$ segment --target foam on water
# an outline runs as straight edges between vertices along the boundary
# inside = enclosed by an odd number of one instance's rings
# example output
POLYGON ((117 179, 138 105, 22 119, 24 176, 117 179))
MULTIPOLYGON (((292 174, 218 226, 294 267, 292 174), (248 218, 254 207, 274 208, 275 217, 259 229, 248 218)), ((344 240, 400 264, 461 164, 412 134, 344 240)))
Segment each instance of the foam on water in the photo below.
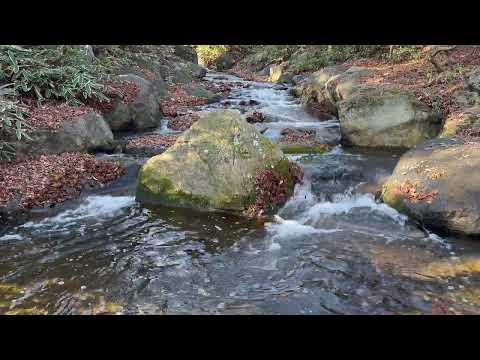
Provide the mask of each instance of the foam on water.
POLYGON ((403 227, 408 218, 387 205, 382 203, 377 202, 372 194, 365 194, 353 193, 353 188, 344 193, 333 196, 332 201, 319 201, 317 197, 311 192, 311 180, 306 173, 303 184, 297 185, 293 196, 284 206, 274 218, 276 223, 266 224, 266 230, 270 234, 272 242, 279 239, 294 239, 305 236, 333 233, 341 231, 352 231, 352 229, 332 228, 321 228, 318 224, 325 218, 345 215, 361 209, 374 213, 383 218, 391 220, 395 223, 403 227), (282 218, 283 214, 292 218, 288 219, 282 218))
POLYGON ((21 235, 17 234, 8 234, 1 237, 0 236, 0 241, 4 241, 19 240, 23 240, 23 237, 21 235))
POLYGON ((76 223, 80 220, 85 219, 95 219, 111 217, 115 215, 123 209, 132 206, 135 202, 135 198, 131 196, 114 196, 107 195, 103 196, 88 196, 80 206, 74 209, 67 210, 53 217, 44 219, 39 222, 29 222, 22 225, 21 228, 37 228, 72 223, 76 223))
POLYGON ((403 226, 407 220, 406 216, 401 214, 394 209, 385 204, 377 202, 372 194, 351 194, 348 193, 344 194, 340 194, 334 195, 332 202, 328 201, 318 203, 309 209, 304 216, 305 218, 317 220, 319 216, 327 214, 328 215, 340 215, 349 213, 355 209, 362 208, 368 208, 371 212, 376 212, 389 218, 403 226))
POLYGON ((342 231, 338 229, 318 229, 314 227, 309 225, 305 225, 295 220, 283 220, 279 223, 272 223, 266 224, 266 229, 272 236, 272 241, 280 239, 289 239, 289 240, 308 235, 332 233, 342 231))

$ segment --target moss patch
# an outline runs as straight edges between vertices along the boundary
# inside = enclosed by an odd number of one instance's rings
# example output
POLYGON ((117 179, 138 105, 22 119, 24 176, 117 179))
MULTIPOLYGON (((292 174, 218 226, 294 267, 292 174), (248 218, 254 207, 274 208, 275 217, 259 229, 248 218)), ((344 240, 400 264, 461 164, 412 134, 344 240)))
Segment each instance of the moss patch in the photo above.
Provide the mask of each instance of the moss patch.
POLYGON ((142 169, 139 184, 137 191, 137 198, 144 199, 149 199, 147 203, 158 203, 167 206, 174 206, 187 207, 194 206, 203 209, 209 208, 210 202, 208 198, 202 196, 190 194, 176 189, 172 182, 169 179, 161 178, 155 181, 155 184, 145 184, 142 180, 153 177, 145 175, 148 170, 142 169))
POLYGON ((318 144, 316 145, 282 145, 281 148, 284 154, 321 154, 326 152, 331 149, 328 145, 322 144, 318 144))

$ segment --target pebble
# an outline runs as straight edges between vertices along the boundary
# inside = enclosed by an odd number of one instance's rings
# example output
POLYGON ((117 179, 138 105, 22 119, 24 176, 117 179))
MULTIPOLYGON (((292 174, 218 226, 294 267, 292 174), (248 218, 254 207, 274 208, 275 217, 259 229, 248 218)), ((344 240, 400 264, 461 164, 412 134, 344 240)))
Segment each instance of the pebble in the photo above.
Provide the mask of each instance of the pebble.
POLYGON ((60 281, 59 280, 58 285, 64 285, 64 281, 60 281))
POLYGON ((86 286, 82 285, 80 289, 83 290, 87 289, 86 288, 86 286))

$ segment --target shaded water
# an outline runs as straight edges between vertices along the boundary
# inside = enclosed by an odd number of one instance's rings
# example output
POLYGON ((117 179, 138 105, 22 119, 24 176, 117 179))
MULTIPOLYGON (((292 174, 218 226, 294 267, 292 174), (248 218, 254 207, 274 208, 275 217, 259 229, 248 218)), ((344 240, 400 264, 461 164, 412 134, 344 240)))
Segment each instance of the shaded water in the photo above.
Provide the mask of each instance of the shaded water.
MULTIPOLYGON (((218 213, 200 213, 183 209, 160 209, 154 211, 142 208, 134 199, 136 171, 144 159, 134 159, 127 175, 112 186, 72 202, 59 209, 35 215, 27 222, 9 225, 0 230, 0 313, 88 314, 93 313, 158 314, 395 314, 430 313, 435 299, 447 299, 453 310, 464 313, 478 313, 480 309, 480 244, 472 240, 446 238, 421 230, 409 219, 375 200, 374 193, 383 179, 391 173, 400 154, 344 149, 338 146, 327 154, 311 156, 297 155, 293 158, 305 168, 306 176, 304 184, 296 188, 294 197, 278 212, 275 223, 263 224, 218 213)), ((275 124, 267 135, 274 139, 282 127, 302 127, 306 124, 322 132, 324 128, 339 126, 333 121, 321 123, 310 117, 286 91, 270 85, 242 82, 247 88, 240 86, 232 92, 232 100, 255 99, 261 103, 255 108, 269 115, 275 124)), ((219 74, 208 74, 212 81, 240 81, 239 79, 213 80, 219 74)))

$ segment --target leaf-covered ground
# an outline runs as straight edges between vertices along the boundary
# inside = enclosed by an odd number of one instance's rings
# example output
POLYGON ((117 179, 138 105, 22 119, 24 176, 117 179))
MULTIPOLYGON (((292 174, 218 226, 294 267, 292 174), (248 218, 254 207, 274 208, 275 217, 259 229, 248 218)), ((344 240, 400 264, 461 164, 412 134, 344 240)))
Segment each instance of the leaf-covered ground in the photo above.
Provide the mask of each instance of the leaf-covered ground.
POLYGON ((119 163, 96 159, 93 155, 76 153, 65 153, 60 155, 42 155, 35 159, 11 162, 0 162, 0 207, 4 207, 12 200, 18 198, 21 208, 28 209, 39 206, 48 206, 60 203, 66 200, 73 198, 79 194, 86 185, 97 186, 106 184, 116 179, 124 173, 124 169, 119 163))
POLYGON ((32 128, 26 131, 32 131, 33 128, 44 129, 49 129, 54 130, 60 128, 63 121, 72 121, 89 112, 96 112, 100 114, 104 114, 113 111, 114 101, 112 100, 118 99, 124 103, 130 103, 138 96, 140 89, 135 83, 124 81, 109 81, 105 83, 110 101, 95 102, 91 101, 89 105, 70 105, 57 101, 46 101, 40 105, 31 100, 26 99, 22 100, 28 105, 28 115, 25 120, 26 124, 32 128))
POLYGON ((480 65, 480 46, 458 46, 446 55, 439 56, 439 60, 443 62, 444 71, 438 73, 433 65, 424 57, 408 61, 396 63, 390 61, 375 59, 358 59, 347 62, 346 65, 366 67, 374 71, 374 75, 362 78, 363 83, 374 86, 389 86, 413 92, 419 100, 441 111, 445 116, 459 111, 460 107, 452 95, 457 90, 462 89, 465 78, 474 67, 480 65))
POLYGON ((208 99, 196 97, 188 95, 185 89, 188 84, 177 84, 170 89, 167 98, 161 102, 161 107, 164 115, 168 117, 174 117, 181 116, 186 114, 190 108, 201 105, 204 105, 208 103, 208 99))
POLYGON ((174 144, 178 137, 177 135, 160 135, 155 134, 151 135, 147 135, 133 139, 127 142, 126 149, 132 149, 134 148, 139 149, 147 147, 155 149, 160 149, 167 148, 174 144))

